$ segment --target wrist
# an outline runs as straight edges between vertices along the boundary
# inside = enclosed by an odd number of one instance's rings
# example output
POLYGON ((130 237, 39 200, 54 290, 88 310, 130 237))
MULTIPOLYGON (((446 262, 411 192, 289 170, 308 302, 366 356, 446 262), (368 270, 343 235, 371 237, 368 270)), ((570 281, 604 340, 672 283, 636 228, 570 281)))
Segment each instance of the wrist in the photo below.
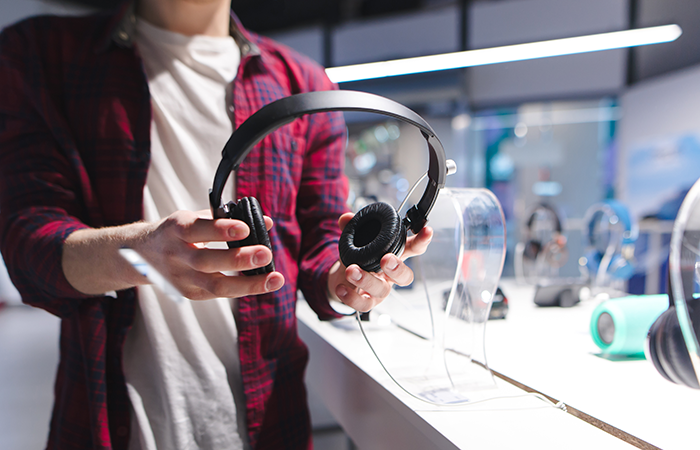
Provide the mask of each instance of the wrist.
POLYGON ((136 249, 144 243, 153 226, 145 222, 138 222, 121 226, 96 229, 92 228, 78 230, 68 236, 63 244, 62 267, 67 280, 76 290, 89 295, 100 295, 106 292, 124 289, 148 283, 147 279, 132 267, 119 253, 119 249, 127 247, 136 249))

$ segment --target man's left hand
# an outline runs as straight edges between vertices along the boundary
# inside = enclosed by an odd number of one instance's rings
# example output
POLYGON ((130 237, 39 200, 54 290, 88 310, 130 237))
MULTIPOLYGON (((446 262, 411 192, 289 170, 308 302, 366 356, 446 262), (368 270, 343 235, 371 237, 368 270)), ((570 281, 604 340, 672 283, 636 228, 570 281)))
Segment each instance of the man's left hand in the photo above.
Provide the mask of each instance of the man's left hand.
MULTIPOLYGON (((384 300, 389 294, 393 285, 406 286, 412 283, 414 278, 413 271, 403 262, 407 259, 424 253, 432 238, 433 230, 426 226, 417 235, 408 237, 403 254, 399 257, 390 253, 383 256, 380 262, 381 272, 376 273, 365 271, 355 264, 345 267, 340 260, 334 264, 329 273, 328 290, 331 296, 358 311, 363 312, 369 311, 384 300)), ((352 212, 341 215, 338 223, 342 231, 353 216, 352 212)))

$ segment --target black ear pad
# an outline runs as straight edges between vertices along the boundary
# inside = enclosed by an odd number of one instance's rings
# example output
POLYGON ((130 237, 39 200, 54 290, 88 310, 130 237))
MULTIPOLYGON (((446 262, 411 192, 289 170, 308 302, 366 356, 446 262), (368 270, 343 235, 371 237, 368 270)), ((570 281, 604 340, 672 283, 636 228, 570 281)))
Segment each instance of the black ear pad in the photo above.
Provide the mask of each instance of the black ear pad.
POLYGON ((407 234, 406 228, 397 212, 390 204, 378 202, 369 205, 360 210, 346 226, 340 238, 339 245, 340 259, 346 267, 352 264, 356 264, 365 271, 374 272, 380 272, 380 260, 385 254, 390 253, 400 256, 405 247, 407 234))
MULTIPOLYGON (((260 244, 264 245, 272 250, 270 240, 265 225, 262 210, 258 201, 255 197, 245 197, 238 200, 238 203, 229 202, 227 206, 228 210, 227 218, 243 220, 250 228, 250 233, 245 239, 237 241, 231 241, 227 242, 229 248, 240 248, 240 247, 260 244)), ((256 275, 268 273, 275 271, 273 260, 267 266, 241 272, 246 275, 256 275)))
POLYGON ((529 240, 525 245, 523 256, 527 259, 532 260, 536 260, 538 256, 542 249, 542 245, 541 242, 534 240, 529 240))
POLYGON ((670 381, 696 389, 700 389, 685 342, 676 314, 675 307, 671 307, 662 314, 652 325, 648 333, 647 342, 649 357, 656 368, 663 377, 670 381))

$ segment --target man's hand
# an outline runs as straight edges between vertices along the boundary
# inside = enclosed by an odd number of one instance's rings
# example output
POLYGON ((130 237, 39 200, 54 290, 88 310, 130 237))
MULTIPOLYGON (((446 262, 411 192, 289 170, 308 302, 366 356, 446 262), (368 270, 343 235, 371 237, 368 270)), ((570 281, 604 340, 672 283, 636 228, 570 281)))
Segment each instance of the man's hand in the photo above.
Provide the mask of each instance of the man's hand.
MULTIPOLYGON (((284 276, 278 272, 253 276, 226 275, 221 272, 237 272, 266 266, 272 259, 272 252, 264 245, 249 246, 236 249, 220 248, 205 248, 204 243, 219 242, 221 247, 225 247, 225 242, 244 239, 249 233, 248 226, 243 221, 228 219, 212 220, 209 211, 194 212, 179 211, 156 223, 137 223, 113 228, 79 230, 70 235, 64 244, 63 267, 67 280, 78 290, 87 294, 98 294, 149 283, 147 279, 141 275, 118 254, 119 248, 128 247, 137 252, 187 298, 194 300, 204 300, 219 297, 233 298, 270 292, 280 289, 284 283, 284 276)), ((265 216, 266 229, 271 229, 272 220, 265 216)))
MULTIPOLYGON (((419 255, 424 253, 432 238, 433 230, 429 227, 425 227, 416 235, 407 238, 405 250, 400 257, 392 254, 385 254, 380 261, 381 273, 366 272, 354 264, 346 268, 339 260, 330 268, 328 283, 328 290, 336 299, 358 311, 365 312, 370 310, 383 301, 389 294, 393 285, 405 286, 411 284, 414 278, 413 272, 403 261, 410 257, 419 255)), ((341 215, 338 223, 342 231, 353 216, 352 212, 341 215)))

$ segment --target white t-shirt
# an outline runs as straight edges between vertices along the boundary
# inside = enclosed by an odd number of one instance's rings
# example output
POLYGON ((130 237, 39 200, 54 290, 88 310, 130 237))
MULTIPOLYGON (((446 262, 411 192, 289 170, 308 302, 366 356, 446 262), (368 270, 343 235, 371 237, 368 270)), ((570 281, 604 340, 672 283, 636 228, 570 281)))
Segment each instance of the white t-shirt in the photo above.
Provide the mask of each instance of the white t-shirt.
MULTIPOLYGON (((155 286, 138 287, 139 300, 134 324, 126 339, 123 362, 128 391, 133 406, 130 450, 239 449, 248 448, 236 328, 230 299, 174 302, 155 286)), ((186 36, 160 29, 140 19, 136 23, 136 46, 142 57, 149 85, 153 115, 151 130, 151 161, 144 193, 144 216, 147 221, 156 221, 178 210, 195 211, 208 208, 208 192, 225 143, 232 132, 230 88, 240 62, 240 52, 232 37, 186 36)))

